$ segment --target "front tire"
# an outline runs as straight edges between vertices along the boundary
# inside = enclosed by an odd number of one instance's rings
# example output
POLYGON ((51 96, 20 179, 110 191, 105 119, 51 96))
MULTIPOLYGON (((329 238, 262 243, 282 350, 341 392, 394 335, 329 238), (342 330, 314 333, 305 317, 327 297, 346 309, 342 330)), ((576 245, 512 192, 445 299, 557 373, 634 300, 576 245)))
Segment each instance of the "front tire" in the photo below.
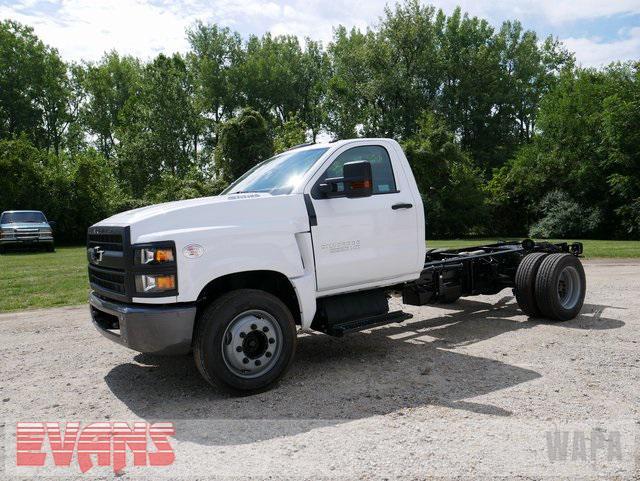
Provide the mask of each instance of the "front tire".
POLYGON ((292 314, 283 302, 275 296, 264 291, 252 289, 240 289, 223 295, 204 310, 198 322, 194 345, 194 360, 199 371, 210 384, 237 391, 258 392, 266 389, 284 375, 293 360, 296 344, 296 327, 292 314))

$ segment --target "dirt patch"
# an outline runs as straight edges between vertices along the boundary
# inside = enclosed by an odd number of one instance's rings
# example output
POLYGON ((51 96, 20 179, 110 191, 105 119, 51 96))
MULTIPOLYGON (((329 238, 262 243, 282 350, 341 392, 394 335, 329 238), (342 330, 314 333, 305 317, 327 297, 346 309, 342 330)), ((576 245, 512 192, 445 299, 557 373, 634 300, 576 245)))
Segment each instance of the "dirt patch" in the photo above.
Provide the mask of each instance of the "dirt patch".
MULTIPOLYGON (((409 321, 335 339, 322 335, 302 335, 293 368, 274 390, 254 396, 231 397, 209 387, 200 377, 190 357, 162 358, 137 354, 102 338, 91 325, 86 306, 0 314, 0 397, 6 434, 3 444, 11 443, 16 421, 100 421, 167 420, 176 423, 175 462, 171 467, 125 468, 123 479, 240 477, 314 479, 352 478, 497 477, 632 477, 635 473, 635 443, 640 397, 640 263, 636 261, 586 261, 588 289, 585 305, 579 318, 562 324, 529 319, 521 314, 510 291, 464 299, 447 307, 405 308, 415 316, 409 321), (568 433, 568 458, 553 459, 554 432, 568 433), (586 458, 572 459, 575 438, 585 434, 586 458), (608 442, 620 434, 620 457, 607 458, 608 442), (590 442, 604 431, 604 442, 593 460, 590 442)), ((4 445, 3 466, 12 474, 14 446, 4 445)), ((86 474, 113 476, 107 468, 95 468, 86 474)), ((78 475, 77 464, 59 473, 78 475)))

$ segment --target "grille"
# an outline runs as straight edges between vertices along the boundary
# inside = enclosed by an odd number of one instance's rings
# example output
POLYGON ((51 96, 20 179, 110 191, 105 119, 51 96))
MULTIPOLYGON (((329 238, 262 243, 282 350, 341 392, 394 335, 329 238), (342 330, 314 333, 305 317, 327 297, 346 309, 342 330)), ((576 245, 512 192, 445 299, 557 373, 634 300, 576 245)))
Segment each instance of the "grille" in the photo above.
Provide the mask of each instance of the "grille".
POLYGON ((89 279, 91 283, 109 291, 124 295, 126 291, 125 288, 125 274, 123 271, 99 268, 91 265, 89 267, 89 279))
POLYGON ((37 239, 39 236, 39 229, 35 228, 36 229, 16 229, 15 232, 15 237, 20 240, 28 240, 37 239))
POLYGON ((123 251, 123 239, 121 234, 88 234, 88 247, 93 247, 98 246, 102 247, 106 250, 117 251, 123 251))

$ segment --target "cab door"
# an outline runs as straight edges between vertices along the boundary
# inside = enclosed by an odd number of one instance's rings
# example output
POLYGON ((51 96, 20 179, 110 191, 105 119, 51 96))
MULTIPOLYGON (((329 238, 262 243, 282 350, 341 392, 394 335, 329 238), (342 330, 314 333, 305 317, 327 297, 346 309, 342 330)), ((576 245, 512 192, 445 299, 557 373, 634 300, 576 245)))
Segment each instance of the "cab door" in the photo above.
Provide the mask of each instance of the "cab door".
POLYGON ((417 268, 417 223, 416 206, 402 169, 398 164, 393 162, 390 152, 384 145, 368 145, 346 146, 337 152, 329 165, 314 183, 309 194, 316 214, 317 225, 311 227, 314 249, 318 292, 349 287, 357 287, 378 282, 392 284, 392 280, 415 273, 417 268), (325 178, 342 177, 342 168, 345 163, 358 160, 370 161, 372 168, 373 193, 370 197, 354 198, 338 197, 326 198, 320 192, 318 186, 325 178))

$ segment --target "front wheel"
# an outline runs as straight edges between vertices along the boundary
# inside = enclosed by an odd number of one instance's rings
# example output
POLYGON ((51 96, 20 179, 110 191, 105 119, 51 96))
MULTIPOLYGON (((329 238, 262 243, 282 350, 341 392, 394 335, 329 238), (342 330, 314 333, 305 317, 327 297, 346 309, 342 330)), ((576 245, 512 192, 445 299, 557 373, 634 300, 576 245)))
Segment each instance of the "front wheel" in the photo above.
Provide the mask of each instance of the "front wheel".
POLYGON ((239 391, 261 391, 273 384, 286 372, 293 359, 296 343, 296 327, 291 312, 280 299, 266 292, 253 289, 240 289, 223 295, 203 311, 199 320, 194 345, 194 360, 200 372, 209 383, 239 391))

